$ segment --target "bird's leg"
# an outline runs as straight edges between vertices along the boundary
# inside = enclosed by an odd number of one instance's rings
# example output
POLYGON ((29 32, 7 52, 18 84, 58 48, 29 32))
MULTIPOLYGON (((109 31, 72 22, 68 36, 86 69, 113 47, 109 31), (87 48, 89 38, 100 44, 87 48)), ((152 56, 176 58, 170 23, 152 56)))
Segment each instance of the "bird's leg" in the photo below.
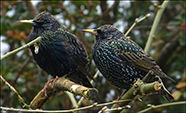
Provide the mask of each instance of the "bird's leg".
MULTIPOLYGON (((122 94, 122 95, 117 98, 116 101, 119 101, 125 94, 128 90, 125 90, 122 94)), ((119 108, 119 103, 117 103, 117 104, 119 108)))
POLYGON ((56 78, 53 79, 52 88, 54 87, 56 80, 60 79, 59 78, 57 75, 56 78))
POLYGON ((50 83, 55 79, 57 78, 53 78, 51 79, 46 83, 45 84, 44 88, 43 89, 45 93, 45 96, 47 96, 47 91, 46 90, 48 86, 49 82, 50 83))
MULTIPOLYGON (((49 83, 53 82, 52 85, 52 89, 54 87, 56 80, 58 80, 60 77, 56 76, 56 77, 49 80, 45 85, 43 89, 45 93, 45 96, 47 96, 47 93, 46 88, 47 88, 49 83)), ((68 74, 66 74, 61 77, 63 77, 65 78, 68 74)))
MULTIPOLYGON (((58 80, 60 77, 56 76, 57 77, 53 79, 52 88, 54 87, 56 80, 58 80)), ((68 75, 66 74, 62 76, 62 78, 64 78, 68 75)))
POLYGON ((125 94, 128 90, 125 90, 122 94, 122 95, 118 97, 117 101, 119 101, 125 94))

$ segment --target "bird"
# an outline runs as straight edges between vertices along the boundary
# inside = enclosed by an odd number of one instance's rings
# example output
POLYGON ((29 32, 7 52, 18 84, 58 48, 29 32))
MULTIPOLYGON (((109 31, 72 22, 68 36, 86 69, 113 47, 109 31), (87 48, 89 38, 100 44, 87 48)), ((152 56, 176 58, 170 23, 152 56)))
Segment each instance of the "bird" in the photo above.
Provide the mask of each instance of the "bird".
POLYGON ((73 34, 66 28, 59 23, 55 17, 48 12, 44 11, 35 16, 33 20, 22 20, 19 22, 24 23, 31 23, 33 26, 31 32, 28 37, 28 42, 29 42, 35 39, 40 36, 41 37, 41 41, 30 46, 30 49, 32 53, 34 59, 41 69, 54 77, 46 83, 44 88, 46 92, 46 89, 47 85, 51 82, 57 80, 54 78, 63 77, 67 77, 74 82, 90 88, 92 88, 92 86, 90 82, 89 83, 89 79, 93 79, 88 66, 88 60, 86 51, 81 41, 73 34))
MULTIPOLYGON (((95 39, 96 39, 92 49, 92 56, 95 63, 97 67, 103 76, 112 84, 118 87, 119 88, 126 89, 126 91, 132 87, 134 83, 137 79, 141 79, 141 81, 150 70, 153 71, 155 76, 159 77, 163 77, 168 79, 172 81, 174 81, 174 80, 165 74, 156 63, 154 59, 147 54, 145 52, 140 46, 130 39, 125 37, 123 33, 113 25, 103 25, 96 29, 84 29, 81 31, 86 32, 93 34, 94 36, 95 34, 95 39)), ((164 97, 169 101, 175 100, 163 85, 163 91, 162 91, 165 96, 164 97)), ((157 77, 152 77, 146 82, 152 82, 157 79, 155 78, 157 77)))

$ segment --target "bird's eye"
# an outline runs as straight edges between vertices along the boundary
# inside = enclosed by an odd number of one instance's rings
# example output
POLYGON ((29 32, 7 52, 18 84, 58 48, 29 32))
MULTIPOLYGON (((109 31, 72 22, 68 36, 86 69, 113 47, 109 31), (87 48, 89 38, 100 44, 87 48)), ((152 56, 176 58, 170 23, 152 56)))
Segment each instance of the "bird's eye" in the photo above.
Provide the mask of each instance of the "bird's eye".
POLYGON ((101 33, 101 30, 99 29, 98 28, 97 33, 101 33))

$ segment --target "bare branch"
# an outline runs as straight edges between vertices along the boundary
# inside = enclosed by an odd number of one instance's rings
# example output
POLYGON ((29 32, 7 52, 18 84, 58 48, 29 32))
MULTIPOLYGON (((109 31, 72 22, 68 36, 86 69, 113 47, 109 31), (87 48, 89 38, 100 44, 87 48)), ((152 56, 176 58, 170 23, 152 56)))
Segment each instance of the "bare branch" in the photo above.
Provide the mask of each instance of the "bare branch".
POLYGON ((71 92, 77 95, 80 95, 86 98, 91 99, 96 99, 98 94, 98 91, 94 88, 88 88, 75 83, 71 81, 66 79, 63 77, 62 77, 57 80, 56 81, 53 88, 52 87, 52 83, 48 84, 46 91, 47 91, 47 96, 45 95, 45 91, 42 89, 35 97, 30 104, 30 108, 34 109, 41 108, 44 104, 49 98, 52 95, 57 91, 62 91, 60 90, 67 91, 71 92))
POLYGON ((16 53, 23 50, 24 49, 28 48, 29 47, 33 44, 40 41, 42 37, 37 37, 37 38, 30 42, 21 47, 18 48, 10 52, 8 52, 0 58, 0 60, 2 60, 7 57, 16 53))
MULTIPOLYGON (((92 85, 94 81, 96 79, 100 71, 98 70, 93 77, 95 79, 90 81, 90 82, 92 85)), ((79 101, 78 102, 78 106, 80 106, 82 101, 83 101, 84 97, 81 97, 79 101)))
POLYGON ((178 105, 182 105, 186 104, 186 101, 180 101, 182 102, 177 102, 169 103, 158 105, 154 106, 156 105, 152 105, 148 108, 138 112, 139 113, 144 113, 152 110, 153 109, 164 108, 165 107, 178 105))
MULTIPOLYGON (((139 94, 144 96, 145 95, 153 92, 157 92, 157 91, 161 90, 161 85, 162 87, 161 83, 160 83, 157 81, 156 81, 152 83, 144 83, 142 80, 138 79, 134 84, 126 93, 121 99, 121 100, 130 99, 134 99, 135 96, 139 94)), ((131 102, 122 102, 124 103, 119 103, 119 106, 124 106, 130 103, 131 102)), ((118 104, 114 104, 112 107, 112 109, 115 108, 119 107, 118 106, 118 104)), ((119 111, 117 111, 112 111, 109 113, 115 113, 119 111)))
POLYGON ((73 106, 73 108, 78 108, 78 104, 73 94, 67 91, 64 92, 68 95, 68 96, 71 101, 71 102, 73 106))
POLYGON ((8 86, 17 97, 20 103, 22 104, 23 108, 30 108, 28 106, 24 101, 24 100, 18 93, 13 86, 10 85, 2 76, 1 74, 0 76, 1 80, 8 86))
POLYGON ((159 9, 155 18, 150 32, 147 43, 144 50, 145 50, 146 53, 149 53, 151 44, 152 44, 153 38, 157 29, 157 27, 161 18, 162 15, 165 8, 169 2, 169 0, 165 0, 162 4, 160 9, 159 9))
POLYGON ((34 112, 47 113, 60 113, 73 112, 82 110, 89 109, 95 107, 100 107, 113 104, 124 102, 129 101, 131 101, 131 99, 127 99, 129 100, 124 100, 114 101, 106 103, 99 104, 95 103, 91 105, 84 107, 74 109, 66 110, 41 110, 37 109, 37 110, 19 109, 14 108, 2 107, 1 105, 0 110, 12 111, 27 112, 32 112, 36 113, 34 112))
POLYGON ((138 20, 138 18, 136 18, 134 23, 133 24, 129 29, 124 35, 126 38, 127 36, 132 29, 133 29, 136 24, 149 17, 150 15, 151 14, 146 14, 144 17, 138 20))

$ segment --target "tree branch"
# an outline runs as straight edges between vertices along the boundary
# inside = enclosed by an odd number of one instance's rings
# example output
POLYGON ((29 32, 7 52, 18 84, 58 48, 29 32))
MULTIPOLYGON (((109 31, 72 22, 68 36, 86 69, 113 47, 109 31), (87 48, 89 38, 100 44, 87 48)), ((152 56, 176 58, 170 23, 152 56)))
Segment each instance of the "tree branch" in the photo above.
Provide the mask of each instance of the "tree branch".
POLYGON ((86 97, 84 98, 92 99, 96 99, 98 94, 98 93, 97 89, 93 88, 88 88, 77 84, 66 79, 62 77, 57 80, 56 81, 53 88, 52 87, 52 83, 48 84, 46 91, 47 89, 47 96, 45 95, 45 91, 42 89, 35 97, 30 103, 30 105, 27 105, 24 101, 23 99, 18 93, 13 86, 11 86, 0 74, 0 77, 5 84, 13 91, 16 96, 17 94, 17 97, 19 101, 23 106, 23 108, 31 108, 33 109, 42 108, 44 104, 44 102, 45 104, 50 97, 52 95, 57 91, 66 90, 64 91, 69 91, 77 95, 80 95, 86 97))
POLYGON ((55 92, 63 90, 64 91, 68 91, 73 93, 77 95, 80 95, 86 98, 91 99, 96 99, 98 94, 98 93, 97 89, 93 88, 88 88, 80 85, 68 80, 63 77, 60 77, 55 83, 53 89, 52 87, 52 83, 48 84, 46 91, 47 92, 47 96, 45 95, 45 91, 42 89, 35 97, 30 103, 30 108, 35 109, 39 108, 39 109, 43 107, 44 103, 47 102, 47 101, 51 95, 53 95, 55 92))
POLYGON ((2 76, 1 74, 0 76, 1 80, 8 86, 17 97, 20 103, 22 104, 23 108, 29 108, 29 107, 24 101, 24 100, 18 93, 13 86, 10 85, 2 76))
MULTIPOLYGON (((134 84, 126 93, 120 100, 130 99, 134 99, 135 96, 139 94, 143 96, 150 93, 160 91, 161 89, 161 85, 162 87, 161 83, 160 83, 157 81, 156 81, 152 83, 144 83, 142 80, 138 79, 134 84)), ((119 106, 123 106, 124 106, 130 103, 131 102, 122 102, 124 103, 120 103, 119 102, 119 106)), ((116 104, 114 104, 111 109, 116 108, 118 107, 118 105, 116 104)), ((116 113, 119 111, 112 111, 109 113, 116 113)))
POLYGON ((155 18, 150 32, 147 43, 144 50, 145 50, 146 53, 149 53, 150 49, 153 39, 154 35, 155 37, 155 33, 157 29, 157 27, 158 25, 162 15, 165 8, 169 2, 169 0, 165 0, 160 7, 160 9, 159 9, 155 18))
POLYGON ((10 52, 8 52, 0 58, 0 60, 2 60, 7 57, 16 53, 24 49, 29 47, 35 43, 40 41, 42 37, 37 37, 37 38, 30 42, 21 47, 18 48, 10 52))
POLYGON ((124 102, 129 101, 131 101, 131 99, 127 99, 129 100, 124 100, 114 101, 106 103, 99 104, 95 103, 91 105, 84 107, 74 109, 66 110, 41 110, 37 109, 37 110, 20 109, 12 108, 4 107, 0 106, 0 110, 12 111, 23 112, 35 112, 33 113, 37 112, 40 113, 38 112, 43 113, 66 113, 78 111, 88 109, 95 107, 100 107, 113 104, 124 102))
POLYGON ((68 96, 73 106, 73 108, 78 108, 78 104, 73 94, 67 91, 64 92, 68 95, 68 96))
MULTIPOLYGON (((91 80, 90 82, 92 85, 94 81, 97 77, 99 73, 99 70, 98 70, 93 77, 94 80, 91 80)), ((79 101, 78 102, 78 106, 80 106, 82 101, 83 101, 84 97, 81 97, 79 101)))
POLYGON ((136 24, 149 17, 150 15, 151 14, 146 14, 144 17, 139 20, 137 19, 139 18, 136 18, 134 23, 133 24, 129 29, 124 35, 126 38, 127 36, 132 29, 133 29, 136 24))
POLYGON ((169 106, 182 105, 186 104, 186 101, 180 101, 182 102, 177 102, 169 103, 158 105, 154 106, 156 105, 152 105, 148 108, 138 112, 139 113, 143 113, 153 110, 153 109, 164 108, 169 106))

